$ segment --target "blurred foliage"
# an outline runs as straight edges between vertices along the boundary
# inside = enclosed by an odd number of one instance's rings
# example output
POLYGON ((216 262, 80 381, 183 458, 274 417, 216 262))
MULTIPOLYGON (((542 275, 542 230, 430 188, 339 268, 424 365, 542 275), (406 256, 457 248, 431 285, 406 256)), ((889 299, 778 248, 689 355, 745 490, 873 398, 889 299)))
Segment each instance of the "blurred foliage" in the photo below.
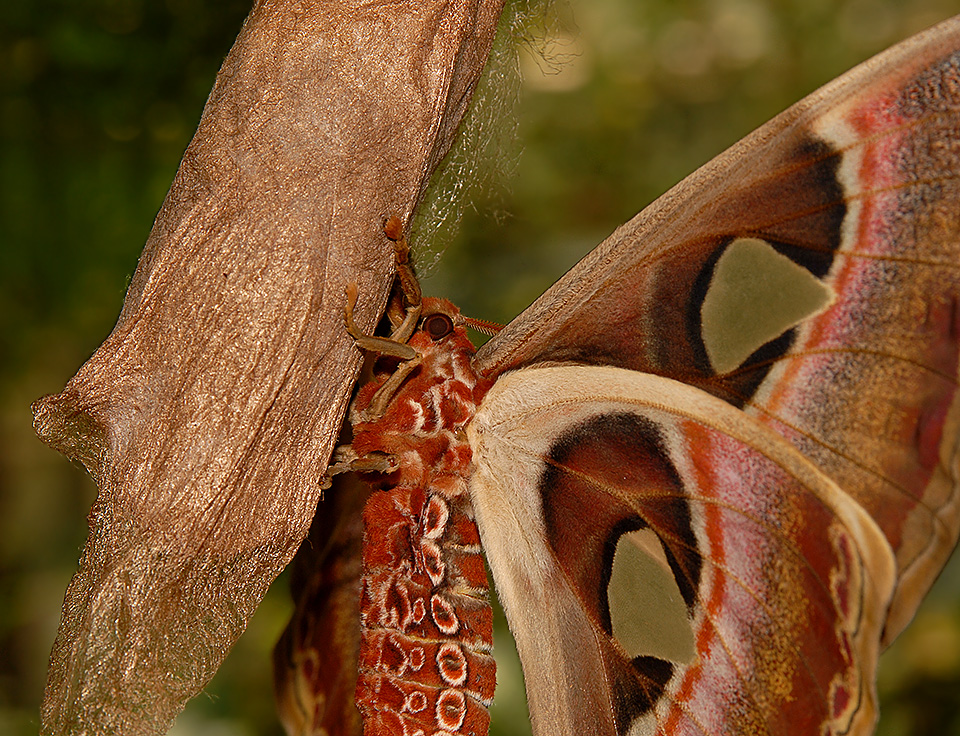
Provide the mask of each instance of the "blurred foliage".
MULTIPOLYGON (((249 8, 249 0, 5 0, 0 6, 0 568, 0 734, 35 734, 49 647, 56 631, 60 602, 84 541, 84 519, 95 490, 84 474, 33 438, 28 404, 43 393, 57 392, 109 332, 146 235, 197 121, 215 73, 249 8)), ((521 51, 523 83, 518 110, 520 149, 509 143, 511 125, 503 125, 503 183, 471 192, 458 236, 442 244, 420 244, 426 291, 455 298, 470 315, 506 322, 607 234, 682 177, 791 103, 869 55, 960 9, 948 0, 573 0, 550 20, 530 22, 521 51)), ((880 681, 883 734, 960 733, 960 566, 954 558, 912 626, 885 656, 880 681)), ((281 578, 217 677, 177 721, 177 734, 275 734, 268 655, 291 607, 281 578)), ((518 672, 504 662, 495 714, 496 734, 523 734, 525 716, 518 672)), ((498 658, 510 645, 500 636, 498 658)))

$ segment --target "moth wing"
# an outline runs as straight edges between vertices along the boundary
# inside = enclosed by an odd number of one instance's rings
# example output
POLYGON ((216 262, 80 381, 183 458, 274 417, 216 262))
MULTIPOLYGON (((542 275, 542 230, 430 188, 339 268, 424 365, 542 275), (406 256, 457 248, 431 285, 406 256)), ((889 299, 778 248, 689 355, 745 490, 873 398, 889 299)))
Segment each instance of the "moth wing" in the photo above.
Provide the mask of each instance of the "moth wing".
POLYGON ((776 433, 723 401, 673 380, 616 368, 567 366, 523 369, 503 377, 488 394, 468 429, 475 465, 469 488, 490 566, 520 652, 534 731, 539 736, 572 734, 871 733, 876 713, 874 678, 881 631, 896 573, 891 548, 870 516, 776 433))
POLYGON ((786 438, 874 517, 897 554, 898 587, 884 636, 886 644, 904 627, 955 545, 960 528, 957 449, 960 408, 957 398, 960 318, 960 16, 916 36, 865 63, 797 104, 683 181, 608 238, 479 352, 475 365, 486 377, 538 363, 567 362, 610 365, 667 376, 701 388, 748 412, 786 438))

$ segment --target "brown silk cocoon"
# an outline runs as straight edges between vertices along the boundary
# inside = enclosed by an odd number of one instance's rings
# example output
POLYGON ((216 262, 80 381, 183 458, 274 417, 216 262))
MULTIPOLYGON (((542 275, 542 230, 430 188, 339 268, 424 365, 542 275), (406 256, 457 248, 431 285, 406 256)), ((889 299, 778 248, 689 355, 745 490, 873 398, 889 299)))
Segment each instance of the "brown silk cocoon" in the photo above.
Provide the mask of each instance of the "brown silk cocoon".
POLYGON ((370 333, 382 311, 394 273, 392 246, 383 234, 384 219, 395 214, 408 226, 432 172, 449 148, 490 48, 502 4, 499 0, 316 3, 257 1, 223 67, 143 252, 115 329, 60 394, 39 400, 34 406, 36 430, 46 443, 88 467, 100 490, 89 516, 90 536, 67 594, 51 661, 42 715, 43 734, 164 734, 183 705, 210 680, 273 580, 291 558, 310 527, 323 473, 340 427, 361 356, 342 327, 346 284, 359 284, 358 325, 370 333))

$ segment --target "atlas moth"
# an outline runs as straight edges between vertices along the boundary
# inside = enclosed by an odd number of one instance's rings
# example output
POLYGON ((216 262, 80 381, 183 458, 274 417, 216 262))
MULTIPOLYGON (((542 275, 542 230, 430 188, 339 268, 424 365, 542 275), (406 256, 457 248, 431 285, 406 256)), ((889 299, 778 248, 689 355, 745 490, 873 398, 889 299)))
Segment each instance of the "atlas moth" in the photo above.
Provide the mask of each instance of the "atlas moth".
MULTIPOLYGON (((879 653, 903 630, 955 546, 960 528, 957 391, 960 332, 960 17, 895 46, 811 95, 703 167, 619 229, 475 354, 458 311, 447 301, 421 298, 400 246, 398 273, 403 309, 394 309, 392 338, 364 337, 346 320, 360 347, 392 359, 396 366, 360 391, 351 410, 353 439, 333 470, 355 469, 379 488, 366 500, 359 599, 360 659, 325 657, 325 648, 347 654, 358 623, 347 594, 323 598, 314 619, 286 637, 280 690, 290 733, 354 733, 360 721, 337 717, 334 704, 354 683, 365 734, 486 735, 495 679, 483 549, 519 650, 536 736, 684 734, 869 734, 877 722, 876 670, 879 653)), ((384 232, 402 247, 403 223, 392 219, 384 232)), ((350 564, 348 558, 330 555, 324 571, 350 564)))

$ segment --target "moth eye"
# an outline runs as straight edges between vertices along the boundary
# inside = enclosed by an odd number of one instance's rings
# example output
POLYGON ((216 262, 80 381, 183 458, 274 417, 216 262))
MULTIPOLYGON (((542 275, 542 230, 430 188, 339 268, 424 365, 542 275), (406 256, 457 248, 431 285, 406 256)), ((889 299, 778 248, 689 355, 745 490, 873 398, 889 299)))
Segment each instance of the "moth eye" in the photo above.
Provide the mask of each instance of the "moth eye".
POLYGON ((437 313, 425 317, 423 321, 422 328, 432 340, 436 341, 442 339, 454 331, 454 325, 452 319, 445 314, 437 313))

